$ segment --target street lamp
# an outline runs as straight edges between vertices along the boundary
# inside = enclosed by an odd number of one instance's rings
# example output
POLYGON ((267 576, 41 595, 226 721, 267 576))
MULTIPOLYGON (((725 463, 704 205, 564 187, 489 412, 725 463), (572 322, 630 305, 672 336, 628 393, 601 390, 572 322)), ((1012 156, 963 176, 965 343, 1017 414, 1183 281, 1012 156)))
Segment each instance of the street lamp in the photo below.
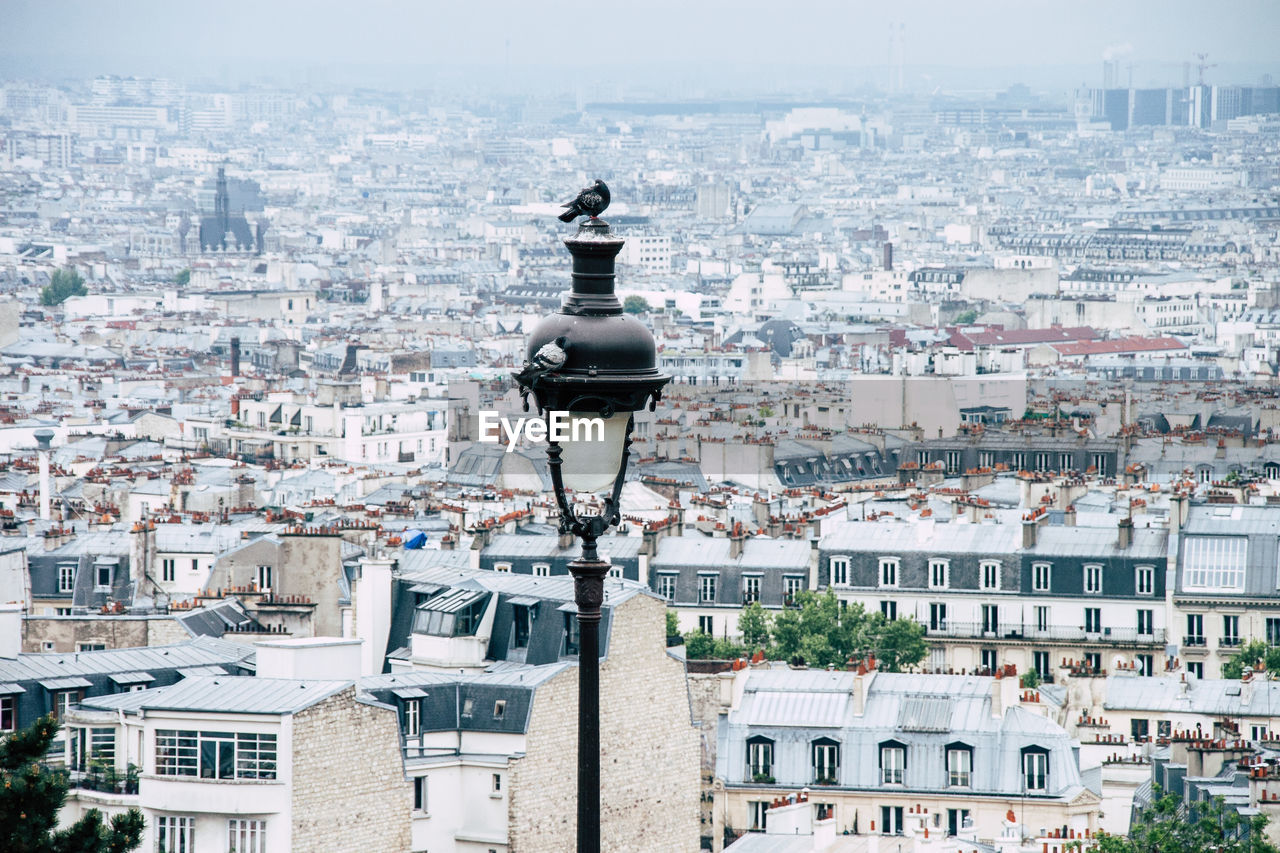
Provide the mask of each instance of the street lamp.
POLYGON ((620 519, 620 496, 626 471, 635 411, 656 406, 663 386, 672 378, 657 369, 654 336, 638 319, 625 313, 615 293, 615 259, 625 241, 611 233, 608 224, 594 216, 580 223, 576 236, 563 240, 572 256, 572 290, 563 297, 561 310, 541 321, 530 335, 526 368, 515 375, 527 408, 529 395, 534 396, 539 414, 568 413, 568 438, 548 435, 548 465, 560 515, 560 531, 582 539, 582 556, 568 564, 574 579, 579 628, 578 787, 578 853, 597 853, 600 849, 599 698, 599 624, 609 563, 597 555, 597 539, 620 519), (599 513, 575 507, 574 493, 598 493, 609 492, 599 513))

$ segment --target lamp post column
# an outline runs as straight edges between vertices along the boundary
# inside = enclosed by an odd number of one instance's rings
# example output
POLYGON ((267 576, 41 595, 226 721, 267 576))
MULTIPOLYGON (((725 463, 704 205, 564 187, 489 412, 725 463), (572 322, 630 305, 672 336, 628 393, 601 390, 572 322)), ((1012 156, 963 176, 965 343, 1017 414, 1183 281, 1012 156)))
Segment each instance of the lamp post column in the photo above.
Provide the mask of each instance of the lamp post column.
POLYGON ((584 537, 582 557, 571 562, 568 567, 575 581, 575 599, 579 629, 578 766, 578 804, 577 819, 578 853, 600 853, 600 805, 601 801, 600 768, 599 649, 601 610, 604 594, 604 582, 610 567, 609 563, 598 558, 595 537, 584 537))

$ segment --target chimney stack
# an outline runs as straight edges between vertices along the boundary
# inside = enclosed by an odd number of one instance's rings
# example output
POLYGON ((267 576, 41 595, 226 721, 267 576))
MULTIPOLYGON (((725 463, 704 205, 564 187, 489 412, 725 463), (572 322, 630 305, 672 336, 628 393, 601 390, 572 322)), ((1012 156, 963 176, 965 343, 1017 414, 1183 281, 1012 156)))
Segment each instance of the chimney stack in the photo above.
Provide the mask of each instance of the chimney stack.
POLYGON ((35 431, 34 436, 37 443, 39 474, 39 517, 43 520, 51 520, 50 498, 50 457, 51 441, 54 436, 53 431, 45 429, 35 431))
POLYGON ((1075 509, 1074 505, 1069 505, 1064 512, 1064 526, 1071 527, 1075 527, 1077 523, 1076 509, 1075 509))
POLYGON ((1017 705, 1020 685, 1015 665, 1007 664, 996 669, 991 685, 991 714, 993 718, 1002 718, 1007 710, 1017 705))
POLYGON ((886 241, 883 245, 883 270, 890 273, 893 269, 893 246, 891 242, 886 241))
POLYGON ((746 536, 741 523, 736 523, 729 537, 730 541, 730 560, 738 560, 742 555, 744 543, 746 536))
POLYGON ((1032 549, 1036 547, 1038 525, 1036 520, 1032 519, 1024 519, 1022 523, 1022 545, 1023 549, 1032 549))
POLYGON ((240 376, 241 339, 237 336, 230 339, 230 366, 231 376, 235 378, 240 376))
POLYGON ((1118 539, 1118 548, 1123 550, 1129 548, 1132 542, 1134 525, 1133 524, 1132 518, 1127 517, 1120 521, 1118 528, 1119 532, 1118 539))

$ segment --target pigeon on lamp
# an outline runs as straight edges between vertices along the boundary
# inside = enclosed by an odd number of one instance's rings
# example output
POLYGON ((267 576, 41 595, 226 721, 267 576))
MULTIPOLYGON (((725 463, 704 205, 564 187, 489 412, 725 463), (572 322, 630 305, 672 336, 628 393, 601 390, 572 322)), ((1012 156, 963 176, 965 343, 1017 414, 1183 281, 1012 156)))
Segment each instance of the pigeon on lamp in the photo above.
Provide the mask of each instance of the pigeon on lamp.
POLYGON ((586 215, 595 220, 609 205, 611 196, 607 186, 602 180, 596 180, 591 187, 583 188, 575 199, 562 205, 567 210, 558 217, 563 222, 571 222, 580 215, 586 215))
POLYGON ((563 366, 567 358, 567 340, 565 336, 560 336, 540 347, 533 357, 513 376, 522 388, 532 388, 533 383, 538 377, 558 369, 563 366))

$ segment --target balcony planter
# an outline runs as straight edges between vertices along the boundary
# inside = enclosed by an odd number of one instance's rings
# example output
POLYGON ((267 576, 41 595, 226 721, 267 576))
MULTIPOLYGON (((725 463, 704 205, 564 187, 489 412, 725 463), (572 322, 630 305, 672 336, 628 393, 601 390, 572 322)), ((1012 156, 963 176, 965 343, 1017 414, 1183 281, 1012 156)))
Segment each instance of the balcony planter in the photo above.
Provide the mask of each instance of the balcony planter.
POLYGON ((837 780, 832 777, 818 777, 814 783, 815 785, 834 786, 838 784, 837 780))
POLYGON ((775 777, 766 773, 754 773, 752 779, 753 783, 766 784, 775 784, 776 782, 775 777))

